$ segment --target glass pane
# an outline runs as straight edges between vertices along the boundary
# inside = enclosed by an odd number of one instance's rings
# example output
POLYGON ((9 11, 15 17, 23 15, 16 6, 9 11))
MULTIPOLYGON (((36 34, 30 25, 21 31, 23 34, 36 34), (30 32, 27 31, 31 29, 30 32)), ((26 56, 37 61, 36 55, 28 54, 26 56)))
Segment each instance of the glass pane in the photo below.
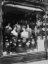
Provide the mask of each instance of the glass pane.
POLYGON ((48 50, 48 11, 46 11, 46 22, 47 34, 47 52, 48 50))
POLYGON ((2 15, 3 21, 2 25, 3 27, 2 31, 3 37, 3 55, 10 54, 24 53, 31 53, 36 52, 45 51, 44 43, 45 41, 45 29, 44 24, 45 24, 43 20, 44 15, 43 14, 42 12, 32 11, 27 10, 17 9, 16 12, 3 12, 3 17, 2 15))

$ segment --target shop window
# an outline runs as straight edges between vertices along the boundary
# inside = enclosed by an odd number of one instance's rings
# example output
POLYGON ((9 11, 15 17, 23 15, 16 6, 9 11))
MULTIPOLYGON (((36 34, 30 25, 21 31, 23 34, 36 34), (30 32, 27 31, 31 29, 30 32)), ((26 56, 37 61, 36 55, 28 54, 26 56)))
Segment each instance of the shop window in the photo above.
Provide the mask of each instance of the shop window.
POLYGON ((20 9, 18 10, 17 8, 16 12, 8 12, 10 11, 3 13, 2 18, 3 20, 2 25, 3 29, 2 27, 3 41, 3 55, 17 53, 15 54, 20 53, 24 53, 22 52, 26 53, 24 52, 29 53, 36 52, 45 51, 44 43, 45 41, 45 28, 43 26, 43 16, 42 12, 32 11, 33 12, 26 10, 25 11, 20 9))

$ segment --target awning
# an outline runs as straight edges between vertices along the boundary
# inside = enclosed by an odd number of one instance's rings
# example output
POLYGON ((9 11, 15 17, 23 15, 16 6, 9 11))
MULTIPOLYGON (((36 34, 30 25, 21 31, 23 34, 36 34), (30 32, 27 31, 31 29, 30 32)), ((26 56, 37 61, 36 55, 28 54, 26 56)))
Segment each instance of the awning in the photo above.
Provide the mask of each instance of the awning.
POLYGON ((16 7, 17 8, 29 10, 34 11, 39 11, 43 12, 43 9, 32 7, 25 6, 21 5, 15 5, 11 4, 7 4, 4 6, 16 7))

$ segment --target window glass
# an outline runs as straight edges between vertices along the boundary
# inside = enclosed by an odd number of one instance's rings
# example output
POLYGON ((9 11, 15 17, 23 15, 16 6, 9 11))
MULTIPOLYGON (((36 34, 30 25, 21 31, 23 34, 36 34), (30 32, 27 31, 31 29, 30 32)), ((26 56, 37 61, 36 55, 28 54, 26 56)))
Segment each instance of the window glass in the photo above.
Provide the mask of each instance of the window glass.
POLYGON ((28 11, 25 11, 17 10, 15 14, 15 12, 7 12, 3 14, 3 24, 2 22, 3 27, 2 31, 3 37, 3 55, 17 53, 24 53, 22 52, 30 53, 34 52, 45 51, 44 43, 45 41, 45 30, 43 18, 43 14, 40 12, 38 13, 37 11, 33 11, 31 12, 27 10, 28 11))

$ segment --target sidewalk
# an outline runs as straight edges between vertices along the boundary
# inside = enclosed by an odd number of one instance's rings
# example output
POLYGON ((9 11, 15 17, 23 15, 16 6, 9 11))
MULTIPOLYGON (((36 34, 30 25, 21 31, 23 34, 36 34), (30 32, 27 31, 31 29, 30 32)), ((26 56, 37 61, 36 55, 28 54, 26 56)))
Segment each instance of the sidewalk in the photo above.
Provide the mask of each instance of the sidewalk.
POLYGON ((11 63, 14 64, 48 64, 48 60, 45 60, 41 61, 37 61, 33 62, 23 63, 24 62, 20 63, 11 63))
POLYGON ((39 61, 27 63, 28 64, 48 64, 48 60, 42 60, 44 61, 39 61))

